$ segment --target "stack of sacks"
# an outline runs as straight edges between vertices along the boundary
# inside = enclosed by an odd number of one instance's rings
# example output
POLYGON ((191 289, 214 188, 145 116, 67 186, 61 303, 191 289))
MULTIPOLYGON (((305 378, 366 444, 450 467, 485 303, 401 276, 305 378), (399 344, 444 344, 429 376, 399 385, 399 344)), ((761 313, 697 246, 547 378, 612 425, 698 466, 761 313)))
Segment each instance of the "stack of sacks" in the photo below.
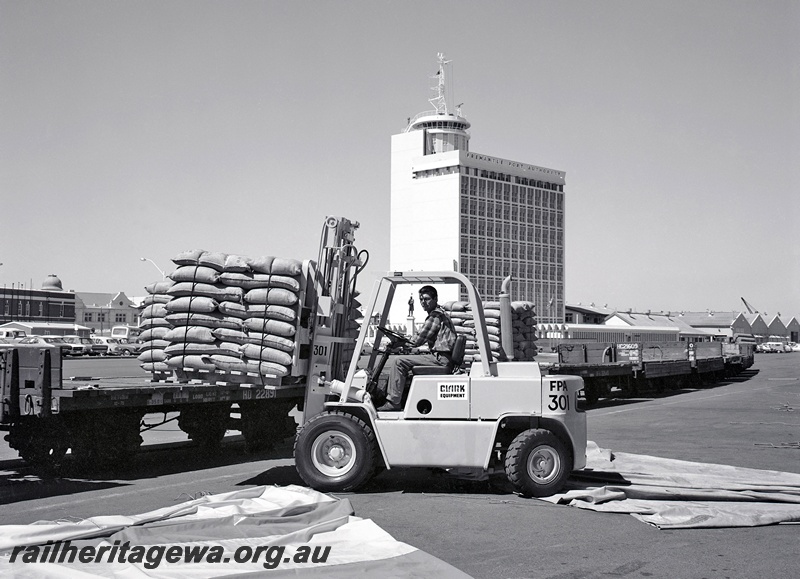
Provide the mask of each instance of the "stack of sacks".
POLYGON ((165 280, 160 282, 155 282, 145 287, 148 294, 143 301, 140 326, 141 333, 139 339, 143 342, 140 355, 138 357, 142 367, 148 372, 166 372, 172 370, 166 363, 167 356, 164 350, 170 343, 164 338, 172 328, 172 324, 166 319, 167 313, 166 304, 172 299, 168 292, 175 283, 171 280, 165 280))
POLYGON ((301 264, 298 260, 264 257, 254 259, 200 250, 180 253, 173 261, 179 267, 169 277, 175 284, 167 291, 171 299, 164 306, 167 312, 166 319, 172 327, 163 338, 167 343, 163 350, 166 364, 172 368, 249 373, 281 377, 288 374, 295 348, 294 334, 298 316, 301 264))
MULTIPOLYGON (((500 321, 500 304, 496 301, 483 302, 483 309, 490 349, 493 359, 498 360, 502 360, 506 358, 505 354, 501 350, 500 321)), ((465 356, 465 361, 469 355, 472 360, 480 360, 480 354, 477 348, 477 342, 471 348, 468 341, 465 356)), ((471 318, 464 321, 464 325, 469 328, 475 328, 475 321, 471 318)), ((471 313, 471 304, 466 304, 465 307, 467 312, 471 313)))
MULTIPOLYGON (((514 345, 514 359, 519 360, 533 360, 536 353, 535 340, 535 327, 534 306, 532 302, 519 302, 511 302, 512 316, 512 334, 514 345)), ((456 301, 443 304, 443 308, 447 311, 457 334, 465 334, 467 337, 464 361, 465 366, 481 358, 475 336, 475 325, 470 303, 456 301)), ((496 302, 483 302, 483 309, 490 349, 493 358, 497 360, 504 360, 506 356, 501 347, 500 318, 500 303, 496 302)))
POLYGON ((514 301, 510 303, 512 310, 513 336, 514 348, 514 358, 518 360, 533 360, 537 354, 536 339, 537 341, 536 330, 535 305, 533 302, 521 301, 514 301))

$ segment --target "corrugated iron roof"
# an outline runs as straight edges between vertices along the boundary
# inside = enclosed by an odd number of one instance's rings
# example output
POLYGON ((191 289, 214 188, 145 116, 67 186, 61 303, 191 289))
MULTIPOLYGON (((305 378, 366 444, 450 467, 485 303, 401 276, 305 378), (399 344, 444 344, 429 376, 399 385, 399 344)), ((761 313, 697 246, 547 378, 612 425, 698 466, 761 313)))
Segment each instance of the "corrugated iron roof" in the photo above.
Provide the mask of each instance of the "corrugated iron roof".
POLYGON ((742 313, 738 311, 719 312, 711 311, 705 312, 681 312, 676 314, 676 318, 693 327, 730 327, 733 323, 742 313))

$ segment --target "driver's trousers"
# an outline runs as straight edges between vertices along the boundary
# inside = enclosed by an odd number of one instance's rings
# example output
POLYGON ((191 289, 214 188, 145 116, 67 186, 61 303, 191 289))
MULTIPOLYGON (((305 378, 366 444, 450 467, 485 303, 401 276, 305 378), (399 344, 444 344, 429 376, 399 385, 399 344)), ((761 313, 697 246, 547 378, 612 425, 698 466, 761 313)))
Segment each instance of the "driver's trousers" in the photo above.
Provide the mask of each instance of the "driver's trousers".
POLYGON ((401 408, 403 401, 403 397, 409 372, 412 367, 419 366, 445 366, 450 362, 445 354, 427 352, 418 354, 390 356, 389 361, 392 364, 388 380, 386 396, 388 401, 401 408))

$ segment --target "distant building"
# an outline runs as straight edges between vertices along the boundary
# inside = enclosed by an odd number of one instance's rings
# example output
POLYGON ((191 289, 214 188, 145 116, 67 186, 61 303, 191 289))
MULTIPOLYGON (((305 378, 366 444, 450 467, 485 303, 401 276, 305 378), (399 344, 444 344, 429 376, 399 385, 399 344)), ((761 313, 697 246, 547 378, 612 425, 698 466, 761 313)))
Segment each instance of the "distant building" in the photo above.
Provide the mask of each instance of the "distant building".
POLYGON ((788 341, 795 342, 795 343, 800 342, 800 321, 798 321, 796 317, 789 318, 785 316, 781 318, 786 328, 786 334, 788 341))
MULTIPOLYGON (((504 277, 513 275, 511 299, 535 302, 538 321, 561 321, 564 312, 565 172, 469 151, 470 123, 462 116, 460 104, 452 113, 445 98, 445 59, 440 53, 435 97, 429 101, 435 108, 410 119, 404 131, 391 138, 391 195, 390 270, 395 271, 460 271, 473 282, 484 300, 496 300, 504 277)), ((391 314, 393 320, 404 320, 407 315, 405 300, 397 300, 391 314)), ((466 298, 451 288, 440 289, 440 302, 466 298)), ((417 288, 408 288, 414 296, 417 288)))
POLYGON ((736 311, 721 312, 711 311, 704 312, 681 312, 671 314, 678 319, 694 328, 705 330, 715 341, 734 341, 740 338, 756 337, 753 327, 746 314, 736 311))
POLYGON ((748 322, 751 328, 752 334, 758 344, 769 341, 769 328, 763 317, 758 313, 743 313, 742 315, 748 322))
POLYGON ((87 332, 105 334, 109 334, 113 325, 139 325, 139 311, 135 303, 122 292, 112 293, 77 292, 63 290, 62 281, 55 275, 49 275, 42 284, 41 289, 27 289, 15 286, 0 288, 0 324, 17 323, 26 324, 25 331, 30 334, 59 335, 87 332))
POLYGON ((26 288, 12 284, 11 289, 5 286, 0 289, 0 324, 17 321, 32 322, 75 323, 75 293, 64 291, 61 280, 55 275, 49 275, 42 284, 41 289, 26 288))
POLYGON ((615 311, 604 307, 595 307, 593 303, 588 306, 580 304, 575 305, 571 304, 565 304, 564 322, 574 324, 601 324, 615 311))
POLYGON ((645 312, 641 313, 632 311, 624 312, 616 311, 604 321, 605 326, 626 326, 639 328, 645 331, 649 328, 677 328, 679 341, 693 342, 710 341, 715 338, 714 332, 709 332, 706 328, 694 327, 679 316, 675 316, 665 313, 659 313, 645 312))
POLYGON ((90 328, 94 334, 110 334, 111 327, 119 325, 128 325, 137 326, 139 321, 139 311, 134 303, 124 292, 108 293, 76 292, 75 315, 76 321, 90 328))
POLYGON ((771 317, 770 321, 767 324, 769 332, 769 341, 788 341, 788 335, 787 328, 783 321, 780 319, 779 314, 771 317))

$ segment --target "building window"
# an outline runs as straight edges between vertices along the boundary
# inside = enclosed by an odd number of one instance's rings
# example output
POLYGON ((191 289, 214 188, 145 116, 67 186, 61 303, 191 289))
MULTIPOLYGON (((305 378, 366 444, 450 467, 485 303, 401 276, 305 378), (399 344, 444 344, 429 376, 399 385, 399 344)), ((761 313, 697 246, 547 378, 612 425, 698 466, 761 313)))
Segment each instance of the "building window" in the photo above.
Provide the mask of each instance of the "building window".
POLYGON ((106 320, 106 316, 105 312, 99 312, 98 315, 98 322, 105 322, 106 320))
POLYGON ((93 314, 90 312, 84 312, 83 322, 93 322, 93 314))
POLYGON ((127 321, 127 314, 123 313, 116 313, 115 316, 115 322, 122 323, 126 323, 127 321))

